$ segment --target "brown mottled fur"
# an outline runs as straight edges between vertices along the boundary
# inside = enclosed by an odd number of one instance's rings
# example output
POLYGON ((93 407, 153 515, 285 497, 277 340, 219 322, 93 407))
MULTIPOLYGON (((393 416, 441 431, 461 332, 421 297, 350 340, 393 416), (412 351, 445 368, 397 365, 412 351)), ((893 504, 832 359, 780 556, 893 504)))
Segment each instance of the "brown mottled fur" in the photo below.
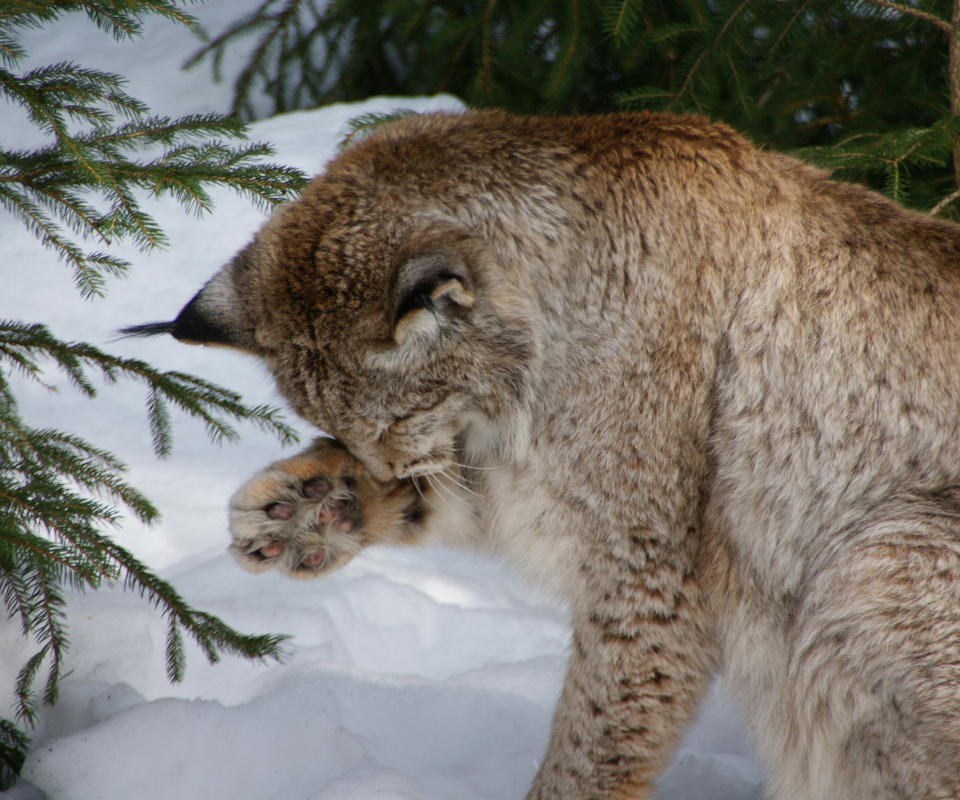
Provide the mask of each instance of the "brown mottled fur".
POLYGON ((758 150, 721 125, 659 115, 523 119, 494 111, 412 118, 390 125, 343 153, 186 307, 172 327, 175 337, 237 346, 264 359, 294 410, 339 441, 319 440, 297 458, 271 466, 239 491, 233 502, 234 549, 245 565, 309 577, 337 567, 368 543, 444 541, 499 551, 568 600, 573 630, 569 667, 549 746, 530 799, 647 798, 718 667, 744 703, 769 773, 768 793, 779 800, 883 800, 960 796, 960 228, 904 210, 856 186, 838 184, 794 160, 758 150))

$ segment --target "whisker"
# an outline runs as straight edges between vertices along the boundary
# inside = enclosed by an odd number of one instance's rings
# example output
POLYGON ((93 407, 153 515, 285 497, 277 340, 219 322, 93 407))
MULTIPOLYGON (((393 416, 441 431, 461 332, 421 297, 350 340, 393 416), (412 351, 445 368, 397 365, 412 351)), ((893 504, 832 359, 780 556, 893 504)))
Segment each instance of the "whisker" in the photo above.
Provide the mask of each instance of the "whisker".
POLYGON ((412 481, 417 492, 425 503, 432 508, 438 508, 437 504, 426 497, 418 482, 418 478, 423 478, 434 491, 436 495, 452 513, 453 510, 444 498, 442 494, 434 483, 430 481, 429 475, 424 474, 419 476, 412 476, 412 481))
POLYGON ((455 475, 447 470, 444 470, 440 473, 451 482, 465 491, 480 499, 484 499, 482 495, 477 492, 464 483, 457 479, 455 475))
POLYGON ((494 470, 499 468, 496 466, 487 466, 469 465, 454 461, 450 461, 450 464, 467 470, 488 471, 494 470))
POLYGON ((431 487, 436 492, 437 496, 446 507, 452 514, 456 513, 440 489, 438 484, 432 481, 430 475, 425 475, 423 476, 431 487))
POLYGON ((420 487, 416 476, 411 478, 413 486, 414 484, 415 489, 420 496, 423 501, 431 505, 433 504, 427 500, 420 487))

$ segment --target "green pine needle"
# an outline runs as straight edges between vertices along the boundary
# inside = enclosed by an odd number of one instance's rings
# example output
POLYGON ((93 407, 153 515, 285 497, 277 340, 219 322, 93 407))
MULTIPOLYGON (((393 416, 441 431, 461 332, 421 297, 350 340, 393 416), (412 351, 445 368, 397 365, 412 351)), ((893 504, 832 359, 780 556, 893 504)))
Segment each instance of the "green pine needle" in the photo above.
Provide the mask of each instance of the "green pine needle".
POLYGON ((367 113, 350 119, 338 145, 338 149, 343 150, 357 143, 379 128, 396 121, 418 115, 415 111, 408 109, 400 109, 387 113, 367 113))
MULTIPOLYGON (((18 723, 0 719, 0 790, 12 784, 22 768, 29 742, 23 728, 35 722, 40 704, 54 704, 66 671, 68 602, 65 589, 96 589, 119 580, 145 598, 169 620, 166 665, 170 680, 182 680, 186 662, 184 635, 191 637, 212 662, 225 653, 260 660, 285 658, 284 636, 241 634, 215 617, 191 607, 172 588, 103 532, 121 522, 123 511, 144 523, 156 521, 160 512, 124 478, 126 467, 116 456, 68 432, 32 428, 21 419, 12 372, 52 389, 48 375, 60 373, 81 395, 96 397, 100 384, 130 379, 144 385, 148 424, 157 456, 168 455, 173 444, 172 408, 202 421, 212 441, 238 439, 235 423, 250 422, 288 444, 297 437, 274 407, 247 407, 236 393, 183 373, 159 371, 140 360, 117 357, 89 344, 60 340, 44 324, 0 320, 0 599, 38 649, 19 670, 14 689, 18 723)), ((70 268, 81 296, 104 295, 109 278, 122 276, 131 266, 108 250, 122 240, 147 250, 165 245, 165 233, 144 205, 152 198, 170 194, 189 213, 207 213, 212 207, 210 189, 225 186, 266 208, 293 196, 306 182, 301 172, 264 161, 274 153, 266 144, 245 142, 246 128, 237 119, 195 114, 177 119, 151 116, 145 105, 125 92, 122 77, 63 61, 21 73, 16 70, 26 54, 16 34, 27 27, 41 28, 65 14, 82 10, 101 28, 119 39, 138 36, 144 16, 156 14, 189 27, 195 23, 171 0, 134 0, 120 5, 107 0, 0 2, 0 96, 23 107, 45 141, 33 151, 0 149, 0 207, 20 221, 70 268), (92 239, 101 249, 86 247, 92 239)))

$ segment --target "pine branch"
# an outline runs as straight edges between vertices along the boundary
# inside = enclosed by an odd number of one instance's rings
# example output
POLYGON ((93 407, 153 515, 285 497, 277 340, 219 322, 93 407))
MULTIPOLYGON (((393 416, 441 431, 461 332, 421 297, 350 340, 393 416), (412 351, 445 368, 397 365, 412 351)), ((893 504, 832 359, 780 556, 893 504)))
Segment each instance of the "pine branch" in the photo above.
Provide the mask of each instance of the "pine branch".
MULTIPOLYGON (((190 607, 170 585, 151 572, 128 552, 106 539, 102 545, 114 561, 123 569, 125 587, 137 592, 156 607, 161 607, 171 626, 181 628, 191 635, 204 652, 210 663, 216 663, 224 653, 265 661, 269 659, 283 662, 289 655, 284 644, 289 637, 275 634, 252 635, 240 634, 215 617, 190 607)), ((168 678, 173 681, 182 680, 182 670, 180 666, 183 662, 182 639, 177 635, 168 635, 167 650, 168 678)))
MULTIPOLYGON (((72 346, 55 337, 44 325, 0 320, 0 355, 16 364, 26 376, 38 379, 42 369, 39 359, 45 358, 51 360, 69 379, 75 388, 88 397, 96 396, 96 391, 86 375, 84 357, 87 353, 86 346, 72 346)), ((103 369, 104 378, 116 380, 116 371, 109 362, 103 369)), ((92 361, 97 361, 95 348, 91 353, 92 361)))
POLYGON ((800 31, 795 35, 799 36, 803 34, 801 20, 808 13, 808 9, 813 0, 803 0, 803 2, 795 9, 785 25, 770 45, 768 51, 771 54, 778 50, 784 42, 788 40, 792 32, 800 31))
MULTIPOLYGON (((88 443, 76 436, 51 429, 29 430, 27 438, 17 440, 19 456, 38 468, 66 477, 79 488, 116 503, 121 503, 143 523, 149 524, 159 518, 159 512, 145 497, 132 487, 122 481, 121 476, 128 468, 112 454, 88 443)), ((54 488, 62 495, 62 489, 57 483, 54 488)))
MULTIPOLYGON (((0 185, 0 204, 25 224, 44 245, 56 251, 60 259, 72 265, 74 282, 83 297, 103 296, 105 284, 104 272, 121 276, 130 266, 124 261, 99 252, 85 252, 74 243, 61 235, 60 228, 31 198, 16 190, 0 185)), ((68 214, 74 207, 73 197, 66 194, 59 210, 63 214, 68 214)))
POLYGON ((298 49, 300 37, 296 34, 298 22, 303 15, 313 15, 318 21, 321 17, 313 0, 266 0, 256 10, 228 28, 225 32, 211 40, 190 57, 184 67, 192 68, 209 55, 212 59, 215 76, 219 76, 222 58, 227 46, 252 35, 259 34, 259 38, 234 83, 234 99, 232 113, 247 117, 252 116, 251 96, 252 88, 259 78, 268 84, 274 83, 273 94, 277 111, 286 110, 284 102, 283 67, 290 54, 298 49))
POLYGON ((240 140, 247 133, 243 124, 213 115, 195 115, 176 120, 147 116, 146 106, 121 91, 123 81, 117 76, 64 62, 36 69, 21 77, 0 68, 0 94, 23 106, 37 126, 55 139, 55 143, 32 153, 0 151, 0 201, 73 267, 75 283, 83 296, 103 294, 105 273, 120 274, 130 266, 117 258, 87 252, 64 235, 56 219, 84 238, 93 237, 107 244, 127 238, 144 250, 166 245, 162 230, 136 199, 133 189, 144 188, 156 195, 171 192, 195 214, 211 209, 207 186, 225 185, 265 206, 282 201, 306 183, 299 171, 259 161, 273 152, 262 143, 237 146, 208 140, 211 135, 240 140), (129 160, 127 152, 156 152, 159 147, 165 151, 151 161, 129 160), (108 205, 107 213, 98 213, 87 197, 100 196, 108 205), (70 120, 93 126, 87 130, 72 131, 70 120), (115 125, 116 114, 128 121, 115 125))
MULTIPOLYGON (((96 394, 85 370, 96 369, 108 381, 113 382, 122 377, 142 382, 148 390, 148 416, 155 438, 155 450, 159 456, 167 455, 172 434, 166 404, 170 402, 189 415, 203 422, 213 441, 234 440, 239 436, 220 414, 241 422, 249 422, 277 436, 284 445, 297 441, 296 432, 283 422, 277 409, 264 406, 247 408, 238 394, 197 377, 174 371, 162 372, 139 360, 113 356, 87 343, 67 343, 57 338, 44 326, 0 321, 0 355, 10 354, 14 360, 49 359, 71 379, 75 386, 91 396, 96 394)), ((39 374, 38 364, 29 374, 39 374)))
POLYGON ((493 96, 493 58, 491 53, 493 36, 491 28, 495 9, 497 4, 497 0, 488 0, 480 25, 481 33, 481 49, 480 70, 477 80, 478 85, 482 85, 485 92, 488 96, 493 96))
MULTIPOLYGON (((56 702, 68 651, 66 588, 95 589, 121 578, 163 612, 171 624, 166 661, 170 679, 181 680, 185 662, 182 631, 191 635, 211 661, 229 652, 261 660, 284 658, 283 636, 244 636, 212 616, 189 606, 176 592, 102 532, 120 522, 122 509, 146 524, 158 519, 158 509, 124 479, 126 466, 112 454, 69 433, 25 425, 8 375, 11 369, 45 386, 49 369, 61 374, 84 396, 96 396, 95 377, 110 384, 122 378, 142 382, 147 393, 148 419, 157 455, 167 455, 172 445, 172 406, 202 421, 213 441, 238 437, 231 422, 248 421, 288 442, 297 439, 293 430, 269 406, 246 407, 237 394, 181 373, 160 371, 141 361, 116 357, 88 344, 60 341, 44 325, 0 321, 0 599, 39 648, 20 669, 15 688, 18 720, 29 726, 36 719, 38 704, 56 702), (38 693, 34 686, 43 673, 44 683, 38 693)), ((154 14, 191 27, 195 22, 171 0, 9 0, 0 3, 0 97, 21 106, 47 142, 32 151, 0 150, 0 204, 72 268, 81 295, 103 294, 105 276, 121 274, 130 265, 110 253, 88 252, 74 237, 110 245, 126 239, 147 250, 165 244, 164 232, 143 206, 141 196, 173 195, 186 210, 199 214, 212 208, 209 188, 224 185, 266 207, 287 198, 306 182, 300 172, 263 161, 273 150, 262 144, 242 142, 247 129, 236 121, 207 114, 174 119, 150 116, 146 106, 126 93, 121 77, 64 61, 19 74, 15 70, 26 54, 14 35, 18 29, 43 26, 66 13, 80 11, 119 40, 139 35, 143 16, 154 14)), ((22 768, 29 739, 14 723, 0 719, 0 789, 10 785, 22 768)))
MULTIPOLYGON (((260 660, 285 658, 282 635, 241 635, 214 617, 191 607, 167 584, 149 571, 129 553, 96 530, 96 523, 114 524, 118 518, 115 509, 69 490, 62 478, 73 481, 78 487, 123 503, 147 523, 158 515, 148 501, 118 478, 125 468, 114 456, 71 435, 53 431, 37 431, 24 426, 17 416, 14 398, 3 396, 0 401, 0 592, 8 609, 19 616, 24 634, 32 635, 41 647, 20 671, 16 686, 18 718, 31 725, 37 714, 33 687, 42 667, 47 673, 41 700, 48 705, 56 701, 64 657, 69 643, 66 634, 66 604, 60 588, 65 581, 77 587, 96 587, 123 575, 126 587, 135 589, 168 617, 175 631, 184 630, 194 638, 212 662, 226 652, 260 660), (61 544, 34 532, 40 529, 59 540, 61 544)), ((42 326, 0 325, 7 346, 19 358, 49 353, 92 391, 82 369, 93 364, 112 380, 133 374, 154 383, 156 394, 176 392, 174 387, 193 389, 194 410, 209 417, 207 409, 199 409, 201 398, 228 410, 238 411, 239 399, 234 394, 188 376, 156 372, 139 362, 106 356, 88 345, 70 346, 57 341, 42 326)), ((182 680, 184 657, 179 633, 168 639, 167 663, 170 680, 182 680)), ((264 422, 274 413, 267 409, 241 409, 248 416, 264 422)), ((0 757, 14 758, 18 750, 7 752, 0 747, 0 757)), ((17 763, 7 763, 7 769, 18 770, 17 763)), ((8 385, 4 379, 0 384, 6 393, 8 385)))
POLYGON ((173 22, 189 27, 196 27, 195 19, 178 8, 175 0, 130 0, 122 4, 109 0, 5 0, 0 6, 0 23, 8 27, 23 26, 39 27, 53 22, 65 14, 83 11, 99 27, 119 40, 136 38, 143 31, 139 18, 152 14, 163 17, 173 22))
MULTIPOLYGON (((60 588, 65 582, 79 588, 96 588, 121 576, 169 617, 173 626, 190 634, 212 661, 227 653, 260 659, 284 657, 283 636, 243 636, 214 618, 187 605, 166 582, 160 580, 122 548, 98 531, 96 526, 117 524, 117 509, 71 490, 68 485, 125 506, 144 522, 155 520, 158 511, 138 492, 121 479, 126 467, 113 455, 73 435, 51 430, 38 431, 24 425, 17 414, 16 401, 0 368, 0 591, 7 609, 19 616, 24 634, 33 636, 41 648, 21 669, 16 686, 19 719, 31 725, 37 713, 33 687, 42 667, 47 671, 41 702, 55 702, 68 643, 66 632, 66 604, 60 588)), ((140 361, 112 356, 86 344, 66 343, 56 338, 43 326, 0 322, 0 361, 14 364, 27 375, 39 377, 42 359, 52 362, 86 395, 96 391, 88 374, 92 368, 110 383, 126 376, 145 383, 154 406, 149 414, 158 453, 169 452, 171 423, 166 407, 170 402, 205 421, 212 438, 236 437, 236 432, 218 414, 251 421, 288 439, 296 435, 267 407, 245 408, 236 394, 187 375, 160 372, 140 361)), ((170 679, 181 680, 183 668, 182 638, 174 635, 169 641, 167 662, 170 679)))
POLYGON ((561 47, 563 54, 562 58, 557 60, 547 86, 546 95, 553 101, 562 91, 564 86, 569 84, 575 76, 576 67, 582 62, 585 56, 585 50, 581 44, 582 22, 580 0, 572 0, 568 22, 569 28, 561 47))
POLYGON ((278 165, 259 163, 259 159, 273 152, 267 146, 255 143, 239 147, 228 147, 219 142, 206 142, 200 145, 181 145, 148 162, 130 162, 108 150, 119 142, 135 142, 129 129, 124 138, 77 140, 88 157, 82 166, 61 150, 46 150, 27 169, 18 153, 0 154, 0 203, 26 223, 44 242, 74 267, 75 282, 84 296, 103 294, 103 273, 121 274, 130 267, 125 261, 98 253, 87 253, 64 236, 60 227, 39 205, 50 206, 68 226, 83 236, 95 236, 107 244, 127 238, 145 250, 161 246, 167 242, 162 230, 132 194, 132 188, 144 188, 156 196, 171 192, 193 213, 208 212, 212 206, 206 187, 225 186, 266 207, 278 203, 306 182, 300 171, 278 165), (75 190, 99 192, 110 204, 107 213, 98 213, 75 190), (97 157, 97 149, 107 150, 105 158, 97 157))
POLYGON ((936 204, 929 212, 932 216, 938 216, 960 198, 960 188, 945 197, 936 204))
POLYGON ((949 22, 940 18, 933 14, 919 10, 919 9, 890 0, 865 0, 873 5, 897 11, 902 14, 920 19, 934 25, 942 31, 950 35, 952 30, 949 22))
POLYGON ((743 0, 733 13, 726 18, 713 39, 702 51, 688 70, 680 88, 676 93, 677 100, 687 95, 691 89, 693 80, 697 77, 699 70, 707 56, 714 48, 718 46, 731 27, 752 2, 752 0, 743 0))
POLYGON ((23 567, 31 573, 30 631, 41 648, 24 666, 19 672, 15 687, 18 718, 31 724, 36 720, 36 710, 33 699, 33 686, 41 666, 47 661, 47 678, 42 701, 47 704, 55 704, 64 653, 69 645, 65 627, 66 604, 60 589, 61 580, 54 565, 46 559, 27 556, 23 567))
POLYGON ((383 126, 402 119, 418 115, 415 111, 408 109, 400 109, 387 113, 370 113, 351 118, 346 125, 346 130, 342 133, 338 146, 338 150, 344 150, 360 141, 374 131, 383 126))
POLYGON ((642 5, 642 0, 620 0, 606 3, 603 11, 604 19, 604 30, 609 37, 619 44, 624 44, 636 28, 640 20, 642 5))
POLYGON ((6 720, 0 719, 0 788, 9 787, 16 779, 23 767, 30 744, 30 739, 13 724, 6 720))

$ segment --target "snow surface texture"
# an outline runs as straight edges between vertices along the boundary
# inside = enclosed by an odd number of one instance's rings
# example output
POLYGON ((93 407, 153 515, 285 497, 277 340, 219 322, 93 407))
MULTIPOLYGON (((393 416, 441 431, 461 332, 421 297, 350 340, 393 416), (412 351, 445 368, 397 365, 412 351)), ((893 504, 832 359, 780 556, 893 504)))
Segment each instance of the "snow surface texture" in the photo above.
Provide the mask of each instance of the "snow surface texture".
MULTIPOLYGON (((84 399, 52 373, 58 394, 25 383, 19 393, 28 422, 67 429, 111 450, 130 464, 130 480, 160 506, 165 518, 152 530, 128 522, 115 533, 119 542, 168 578, 189 601, 245 631, 293 633, 295 653, 287 665, 256 665, 231 658, 213 667, 192 649, 184 683, 172 687, 164 678, 164 626, 158 614, 136 595, 115 589, 72 597, 70 661, 59 704, 43 711, 22 783, 4 795, 17 800, 130 800, 134 798, 468 800, 522 798, 546 747, 552 710, 561 686, 569 637, 564 610, 493 560, 447 551, 373 550, 322 581, 306 583, 244 573, 226 555, 226 503, 232 491, 256 469, 284 455, 273 439, 248 428, 240 445, 214 447, 198 425, 180 419, 172 457, 160 463, 153 458, 140 389, 133 385, 105 386, 95 401, 84 399)), ((58 335, 198 375, 243 392, 249 403, 281 403, 263 369, 241 356, 163 341, 113 341, 118 327, 171 318, 216 269, 252 236, 263 216, 242 199, 219 193, 216 213, 196 221, 170 201, 150 206, 171 240, 168 250, 144 255, 129 248, 119 252, 136 266, 129 279, 112 282, 107 299, 85 302, 72 290, 68 270, 9 217, 0 217, 1 284, 0 317, 45 322, 58 335)), ((196 46, 184 29, 160 21, 148 24, 145 39, 119 45, 76 13, 63 22, 24 38, 35 64, 68 59, 128 76, 130 93, 166 116, 229 109, 229 84, 214 84, 205 67, 186 74, 176 70, 196 46)), ((659 800, 746 800, 760 797, 760 785, 737 710, 717 691, 660 784, 659 800)), ((377 100, 266 119, 253 127, 253 138, 273 142, 282 161, 316 174, 329 159, 348 119, 374 110, 461 108, 453 97, 377 100)), ((0 621, 0 691, 6 692, 33 645, 20 638, 17 620, 0 621)), ((253 0, 224 0, 190 8, 213 33, 257 4, 253 0)), ((0 108, 0 135, 5 143, 29 146, 39 139, 13 108, 0 108)))

